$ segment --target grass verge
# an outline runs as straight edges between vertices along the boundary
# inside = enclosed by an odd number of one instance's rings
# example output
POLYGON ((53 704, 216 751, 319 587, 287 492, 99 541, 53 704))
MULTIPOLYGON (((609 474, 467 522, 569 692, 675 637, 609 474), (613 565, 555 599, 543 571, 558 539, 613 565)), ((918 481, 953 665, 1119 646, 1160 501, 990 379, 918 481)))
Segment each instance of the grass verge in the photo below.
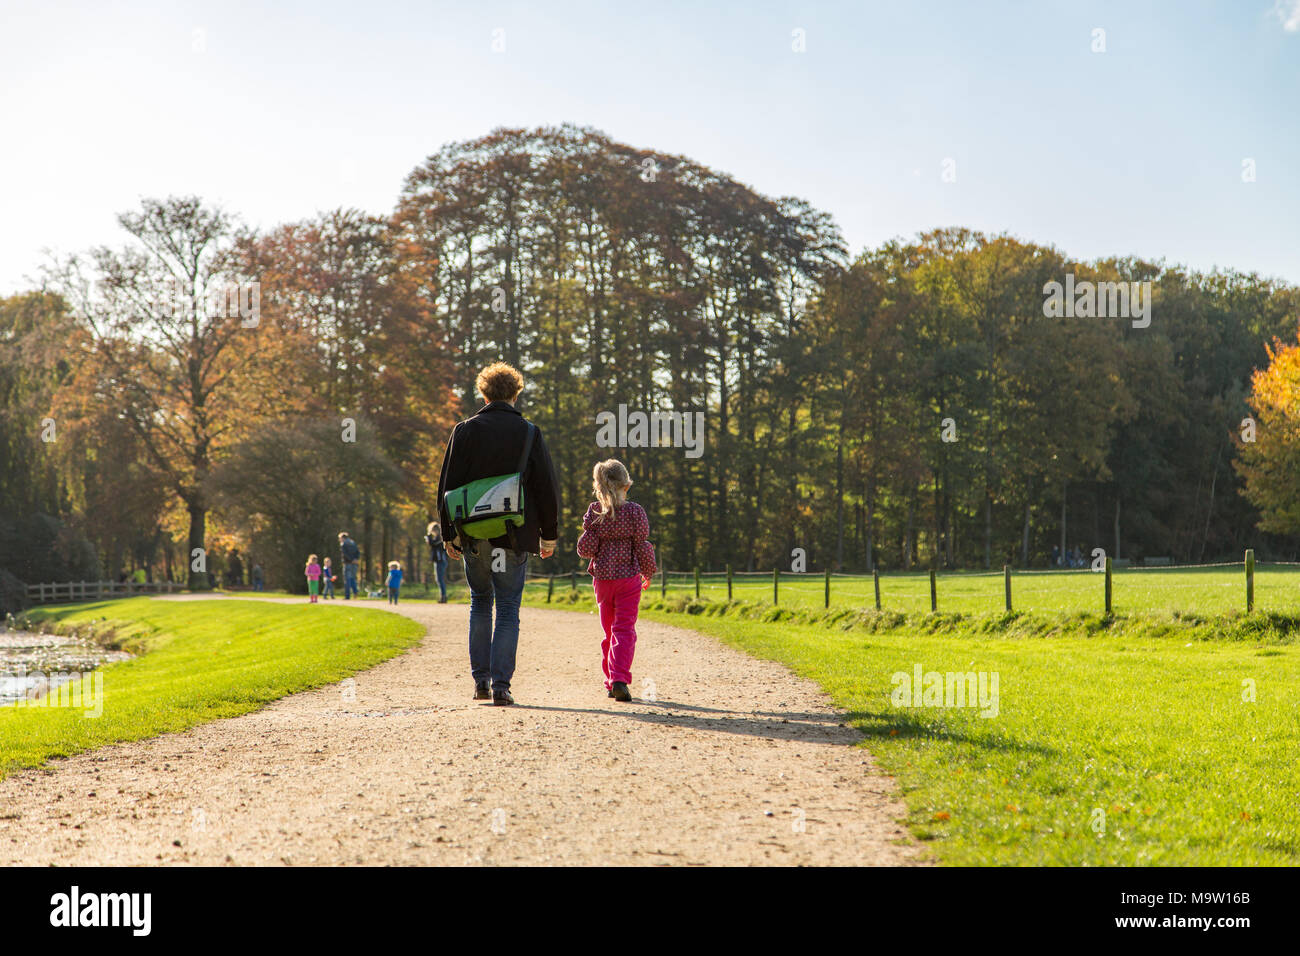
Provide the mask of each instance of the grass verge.
POLYGON ((32 610, 28 615, 32 622, 85 632, 88 627, 141 656, 103 667, 102 715, 93 717, 80 707, 0 707, 0 778, 16 769, 110 744, 180 731, 208 721, 247 713, 286 695, 333 683, 396 655, 419 642, 425 629, 411 620, 372 609, 352 607, 310 607, 229 601, 168 602, 137 598, 32 610))

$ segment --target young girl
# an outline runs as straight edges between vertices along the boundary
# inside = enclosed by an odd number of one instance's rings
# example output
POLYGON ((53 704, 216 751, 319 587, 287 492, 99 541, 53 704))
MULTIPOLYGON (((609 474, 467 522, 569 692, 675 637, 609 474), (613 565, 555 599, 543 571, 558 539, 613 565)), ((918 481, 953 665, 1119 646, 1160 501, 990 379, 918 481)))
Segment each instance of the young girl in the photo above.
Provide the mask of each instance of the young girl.
POLYGON ((602 664, 608 696, 620 701, 630 701, 631 668, 637 639, 636 628, 641 591, 647 587, 656 569, 653 546, 648 541, 648 518, 641 506, 626 499, 632 482, 625 466, 618 460, 610 459, 597 464, 593 471, 593 490, 596 501, 590 505, 583 519, 583 532, 577 543, 577 554, 590 560, 589 568, 605 637, 602 643, 602 664))
POLYGON ((398 604, 399 594, 403 576, 400 563, 396 561, 390 561, 388 565, 389 570, 386 584, 387 584, 389 604, 398 604))
POLYGON ((322 568, 318 562, 318 557, 315 553, 309 556, 305 571, 308 584, 310 599, 310 603, 318 603, 318 595, 319 583, 322 572, 322 568))
POLYGON ((323 560, 321 583, 321 593, 326 599, 334 599, 334 577, 332 571, 332 563, 331 558, 327 557, 323 560))

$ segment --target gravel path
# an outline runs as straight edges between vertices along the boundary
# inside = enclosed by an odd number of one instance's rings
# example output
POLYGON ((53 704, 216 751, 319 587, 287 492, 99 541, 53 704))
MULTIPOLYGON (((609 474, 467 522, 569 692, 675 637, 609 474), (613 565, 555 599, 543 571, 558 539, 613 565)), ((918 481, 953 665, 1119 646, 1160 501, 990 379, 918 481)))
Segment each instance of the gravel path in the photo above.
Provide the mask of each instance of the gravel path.
POLYGON ((205 724, 189 731, 85 753, 0 780, 0 864, 38 865, 275 864, 780 864, 892 865, 917 863, 920 849, 897 821, 905 814, 892 779, 882 775, 818 686, 694 632, 646 621, 641 623, 630 705, 606 698, 599 668, 599 628, 591 614, 525 608, 514 690, 518 705, 500 708, 471 700, 464 605, 410 604, 400 612, 429 627, 419 647, 340 684, 282 699, 255 713, 205 724))

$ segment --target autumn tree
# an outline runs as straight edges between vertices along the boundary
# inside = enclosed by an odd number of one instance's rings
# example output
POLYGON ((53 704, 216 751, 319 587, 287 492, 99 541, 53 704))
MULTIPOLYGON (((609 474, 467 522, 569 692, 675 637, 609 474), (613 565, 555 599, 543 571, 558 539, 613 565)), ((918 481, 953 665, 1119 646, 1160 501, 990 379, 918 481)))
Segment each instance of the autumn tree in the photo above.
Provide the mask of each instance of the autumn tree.
MULTIPOLYGON (((120 214, 117 221, 135 242, 117 251, 101 246, 85 256, 73 256, 53 270, 51 278, 79 319, 84 362, 77 389, 67 399, 106 405, 129 424, 151 462, 183 504, 188 516, 188 557, 204 556, 208 501, 204 487, 214 461, 223 448, 254 424, 264 408, 275 403, 275 379, 258 374, 263 370, 258 344, 259 303, 256 278, 241 271, 236 251, 237 225, 231 216, 192 197, 144 200, 139 211, 120 214)), ((197 560, 188 573, 191 588, 208 586, 197 560)))

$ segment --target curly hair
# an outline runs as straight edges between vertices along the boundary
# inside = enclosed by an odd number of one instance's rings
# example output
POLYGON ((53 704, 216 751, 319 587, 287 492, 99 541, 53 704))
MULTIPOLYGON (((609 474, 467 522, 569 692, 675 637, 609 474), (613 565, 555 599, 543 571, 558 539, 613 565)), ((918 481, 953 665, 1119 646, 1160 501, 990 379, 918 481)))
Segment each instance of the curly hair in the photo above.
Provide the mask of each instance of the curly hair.
POLYGON ((477 375, 476 388, 487 402, 502 401, 514 401, 523 390, 524 381, 520 372, 512 366, 503 362, 497 362, 486 367, 477 375))

